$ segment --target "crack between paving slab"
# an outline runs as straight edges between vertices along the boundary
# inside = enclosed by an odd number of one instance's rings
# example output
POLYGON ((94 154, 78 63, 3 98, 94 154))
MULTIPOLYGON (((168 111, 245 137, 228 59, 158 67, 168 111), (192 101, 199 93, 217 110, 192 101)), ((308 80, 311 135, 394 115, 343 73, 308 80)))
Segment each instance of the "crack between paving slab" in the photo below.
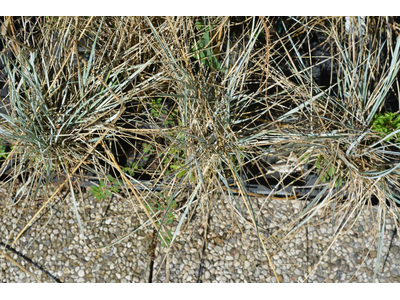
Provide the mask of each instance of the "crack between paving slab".
POLYGON ((397 233, 397 227, 395 227, 395 229, 393 231, 392 237, 389 245, 387 254, 386 255, 385 260, 383 264, 382 271, 383 274, 384 272, 385 266, 389 256, 390 251, 392 247, 393 241, 397 233))
POLYGON ((197 276, 197 283, 201 283, 203 282, 201 278, 203 271, 204 257, 207 247, 207 236, 210 226, 211 214, 211 210, 208 216, 206 224, 206 228, 204 230, 203 246, 202 249, 200 262, 199 266, 199 270, 197 276))
POLYGON ((157 243, 157 231, 154 230, 153 233, 152 241, 150 251, 150 255, 149 274, 148 283, 152 283, 153 281, 154 264, 155 258, 155 251, 157 243))
POLYGON ((33 261, 28 257, 18 251, 10 246, 0 241, 0 245, 2 245, 6 249, 16 254, 21 257, 28 262, 33 265, 40 270, 45 273, 54 280, 58 283, 63 283, 60 279, 53 275, 48 271, 38 264, 33 261))
POLYGON ((308 226, 305 226, 306 236, 306 261, 307 273, 308 275, 306 276, 307 280, 306 278, 306 283, 309 283, 309 278, 308 274, 310 266, 309 261, 309 245, 308 240, 309 242, 308 235, 308 226))

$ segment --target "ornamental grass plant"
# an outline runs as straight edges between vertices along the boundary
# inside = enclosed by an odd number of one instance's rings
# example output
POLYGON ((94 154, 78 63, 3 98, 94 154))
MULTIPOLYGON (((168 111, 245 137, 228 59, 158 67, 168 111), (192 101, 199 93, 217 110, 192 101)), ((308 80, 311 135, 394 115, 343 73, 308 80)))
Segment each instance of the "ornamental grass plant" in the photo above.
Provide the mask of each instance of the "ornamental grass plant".
POLYGON ((388 18, 357 18, 306 18, 292 19, 295 24, 291 29, 283 24, 285 35, 280 41, 281 47, 289 54, 283 63, 277 60, 282 58, 278 52, 276 60, 273 53, 270 60, 276 61, 286 71, 285 78, 281 82, 285 84, 284 92, 279 96, 291 98, 291 107, 287 106, 285 113, 275 119, 277 124, 291 124, 281 131, 281 142, 275 145, 278 152, 296 153, 306 181, 315 196, 296 221, 281 230, 287 235, 308 222, 320 209, 330 211, 327 216, 334 225, 334 234, 331 245, 343 232, 343 228, 351 224, 364 205, 371 205, 372 199, 378 206, 376 218, 378 231, 378 255, 374 277, 376 277, 382 255, 382 239, 384 235, 386 215, 398 220, 398 162, 399 148, 394 139, 399 129, 382 120, 381 112, 390 115, 390 97, 398 99, 398 73, 400 65, 399 54, 400 41, 397 34, 392 28, 388 18), (316 83, 314 68, 318 68, 318 64, 312 64, 317 58, 329 72, 324 79, 330 83, 327 87, 316 83), (317 50, 309 47, 317 34, 321 47, 327 47, 329 56, 315 58, 311 54, 317 50), (340 220, 335 220, 335 211, 347 211, 347 218, 340 220), (381 126, 387 126, 385 131, 381 126))
POLYGON ((90 175, 98 180, 106 179, 113 163, 105 151, 118 141, 126 138, 120 128, 122 119, 127 108, 134 98, 139 98, 151 86, 155 76, 146 76, 145 71, 151 62, 151 58, 142 64, 141 50, 143 45, 139 42, 133 42, 139 38, 127 33, 133 31, 138 32, 141 24, 135 23, 135 19, 113 18, 22 18, 15 22, 9 17, 3 25, 5 33, 3 39, 5 46, 1 57, 7 79, 8 95, 3 101, 5 112, 1 114, 1 137, 13 146, 3 165, 3 173, 8 169, 6 180, 1 183, 8 186, 11 203, 22 202, 23 207, 30 207, 41 189, 43 202, 23 231, 18 234, 14 242, 63 188, 69 190, 73 199, 76 218, 83 233, 82 223, 78 211, 78 200, 83 198, 81 187, 85 176, 90 175), (11 192, 18 182, 17 194, 11 192), (51 190, 49 185, 56 183, 56 187, 51 190), (125 41, 132 38, 132 43, 125 41))

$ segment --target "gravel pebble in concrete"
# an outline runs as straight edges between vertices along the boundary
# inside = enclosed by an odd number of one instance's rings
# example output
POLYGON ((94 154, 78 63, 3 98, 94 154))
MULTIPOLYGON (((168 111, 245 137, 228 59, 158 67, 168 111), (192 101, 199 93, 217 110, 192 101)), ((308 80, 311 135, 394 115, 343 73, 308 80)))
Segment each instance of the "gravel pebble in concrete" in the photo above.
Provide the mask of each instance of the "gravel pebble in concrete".
MULTIPOLYGON (((259 240, 243 201, 238 198, 225 196, 215 200, 207 224, 199 205, 190 214, 190 223, 185 222, 182 230, 170 248, 155 237, 153 229, 149 226, 132 233, 146 218, 132 199, 126 199, 121 196, 99 202, 90 195, 85 195, 85 203, 80 203, 79 211, 84 229, 82 237, 73 209, 72 200, 68 197, 59 201, 24 233, 12 248, 34 261, 34 265, 12 251, 2 246, 1 250, 43 282, 56 282, 46 272, 64 282, 164 282, 278 282, 336 282, 373 282, 375 265, 378 252, 376 228, 377 207, 359 209, 359 218, 352 217, 347 224, 342 224, 346 213, 337 211, 332 223, 332 208, 326 207, 327 211, 319 210, 307 224, 292 232, 294 218, 309 202, 270 200, 263 198, 250 198, 263 244, 259 240), (120 244, 109 245, 129 234, 120 244), (336 231, 341 223, 344 229, 339 236, 336 231)), ((34 203, 12 205, 4 192, 0 196, 0 220, 1 242, 10 244, 38 208, 34 203)), ((383 256, 376 282, 400 282, 400 241, 395 231, 394 221, 388 217, 386 221, 386 230, 383 239, 383 256)), ((5 282, 36 282, 32 276, 22 271, 8 259, 0 255, 0 281, 5 282)), ((180 212, 171 227, 176 226, 182 212, 180 212)))

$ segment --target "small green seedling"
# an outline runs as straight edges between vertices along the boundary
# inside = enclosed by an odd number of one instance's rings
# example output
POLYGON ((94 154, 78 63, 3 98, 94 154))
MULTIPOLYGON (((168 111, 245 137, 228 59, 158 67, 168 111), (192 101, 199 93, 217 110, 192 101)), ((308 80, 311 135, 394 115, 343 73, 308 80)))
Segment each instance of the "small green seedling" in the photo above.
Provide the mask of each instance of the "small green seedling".
POLYGON ((150 144, 144 143, 143 146, 143 153, 151 155, 153 152, 152 148, 154 147, 150 144))
POLYGON ((166 242, 162 241, 162 247, 166 247, 170 245, 172 241, 172 231, 171 229, 167 229, 164 233, 162 233, 165 241, 166 242))
POLYGON ((143 158, 144 161, 147 161, 148 160, 148 156, 152 155, 154 151, 153 148, 154 147, 150 144, 144 143, 143 146, 142 152, 145 156, 143 158))
POLYGON ((150 111, 151 115, 155 118, 158 118, 165 117, 164 123, 164 127, 165 126, 169 125, 174 126, 174 121, 177 117, 178 111, 179 110, 175 109, 170 112, 163 108, 162 99, 163 98, 159 98, 157 99, 153 99, 150 105, 150 111))
MULTIPOLYGON (((167 227, 171 225, 176 218, 174 214, 173 215, 173 211, 177 206, 176 200, 172 200, 169 204, 168 202, 168 198, 163 195, 162 193, 158 193, 159 198, 158 198, 157 202, 153 201, 153 202, 146 205, 146 209, 150 212, 155 212, 153 213, 161 212, 163 216, 162 218, 163 222, 157 220, 156 223, 159 227, 163 226, 167 227)), ((160 233, 165 241, 162 242, 162 246, 165 247, 171 243, 172 239, 172 230, 168 228, 164 228, 165 230, 160 229, 160 233)))
MULTIPOLYGON (((179 146, 184 143, 185 139, 185 137, 183 133, 178 133, 177 140, 178 138, 179 141, 178 145, 174 144, 171 147, 168 152, 165 156, 162 162, 164 166, 168 165, 168 169, 166 170, 165 174, 168 175, 172 172, 177 172, 176 174, 177 178, 181 178, 182 177, 187 173, 187 169, 185 167, 185 163, 184 163, 186 155, 185 156, 185 151, 179 146)), ((194 174, 192 173, 190 177, 190 181, 195 181, 194 174)))
POLYGON ((0 141, 0 158, 2 158, 6 159, 8 156, 8 152, 7 154, 6 149, 3 144, 3 140, 1 138, 0 141))
POLYGON ((150 106, 150 112, 153 117, 158 118, 162 114, 166 115, 168 112, 164 109, 163 108, 162 102, 162 98, 157 98, 159 99, 153 99, 150 106))
POLYGON ((136 175, 135 174, 136 169, 137 170, 141 170, 143 168, 139 167, 139 166, 137 162, 134 162, 130 164, 125 167, 123 167, 123 171, 127 173, 132 176, 136 175))
MULTIPOLYGON (((379 132, 381 137, 383 138, 394 131, 400 128, 400 114, 389 112, 384 113, 386 114, 377 113, 374 117, 372 125, 372 130, 379 132)), ((392 136, 386 140, 390 142, 394 140, 398 143, 400 142, 398 139, 397 134, 394 136, 392 136)))
POLYGON ((201 63, 206 66, 215 69, 219 71, 223 71, 223 70, 214 53, 212 49, 210 41, 211 41, 211 33, 212 25, 204 25, 200 22, 196 22, 196 28, 200 31, 204 31, 200 40, 197 41, 195 46, 192 48, 191 52, 196 54, 194 55, 197 60, 200 60, 201 63))
POLYGON ((187 170, 184 169, 183 166, 175 164, 172 164, 169 166, 170 170, 177 171, 179 172, 176 174, 177 178, 180 178, 186 174, 187 170))
POLYGON ((122 184, 117 180, 115 179, 110 175, 107 176, 109 183, 110 181, 110 187, 107 187, 106 183, 104 180, 100 180, 99 186, 91 186, 91 192, 93 196, 95 196, 97 200, 106 199, 107 197, 111 197, 113 192, 117 193, 118 192, 120 191, 119 188, 122 184))
POLYGON ((333 164, 329 162, 321 155, 319 155, 316 161, 315 165, 319 173, 324 172, 321 177, 321 182, 325 183, 336 178, 336 180, 334 186, 337 188, 341 187, 344 181, 344 178, 336 171, 338 171, 333 164))

